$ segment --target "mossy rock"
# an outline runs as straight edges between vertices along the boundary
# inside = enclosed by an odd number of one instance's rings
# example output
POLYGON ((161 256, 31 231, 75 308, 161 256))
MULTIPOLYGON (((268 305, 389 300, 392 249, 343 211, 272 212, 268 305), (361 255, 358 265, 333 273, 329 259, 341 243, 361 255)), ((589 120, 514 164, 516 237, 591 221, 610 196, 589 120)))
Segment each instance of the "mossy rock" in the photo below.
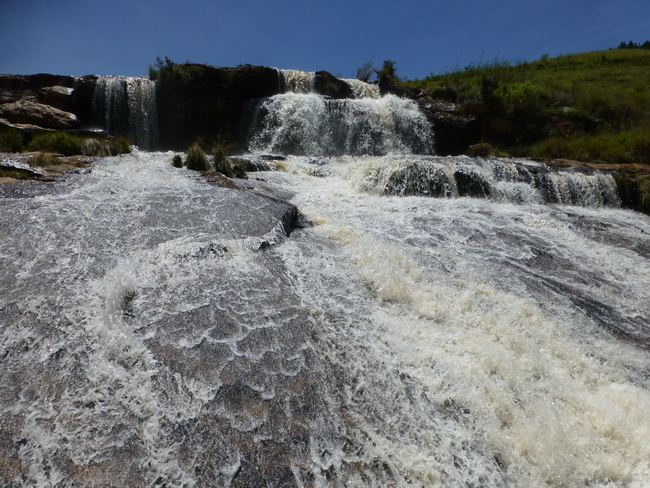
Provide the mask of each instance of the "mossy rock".
POLYGON ((614 177, 617 187, 622 207, 634 210, 650 215, 650 176, 646 176, 632 177, 615 173, 614 177))
POLYGON ((453 195, 453 187, 448 176, 442 168, 433 165, 411 164, 396 171, 391 175, 386 186, 386 193, 394 195, 409 196, 450 197, 453 195))
POLYGON ((476 173, 456 170, 454 173, 454 178, 456 182, 459 197, 463 197, 465 196, 479 198, 489 198, 491 193, 489 183, 480 175, 476 173))

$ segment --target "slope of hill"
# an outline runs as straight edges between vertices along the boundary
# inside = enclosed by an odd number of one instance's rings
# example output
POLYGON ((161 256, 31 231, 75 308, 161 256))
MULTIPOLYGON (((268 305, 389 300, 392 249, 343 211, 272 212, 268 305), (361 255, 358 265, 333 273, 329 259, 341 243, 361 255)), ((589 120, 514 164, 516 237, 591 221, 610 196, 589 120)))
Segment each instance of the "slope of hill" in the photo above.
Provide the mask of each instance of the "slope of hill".
POLYGON ((467 103, 479 104, 482 123, 482 139, 491 144, 496 154, 507 156, 522 156, 571 159, 590 162, 650 164, 650 49, 611 49, 609 50, 567 55, 551 58, 544 56, 538 61, 513 64, 501 61, 474 64, 455 71, 406 82, 407 86, 425 90, 431 98, 462 104, 467 103))

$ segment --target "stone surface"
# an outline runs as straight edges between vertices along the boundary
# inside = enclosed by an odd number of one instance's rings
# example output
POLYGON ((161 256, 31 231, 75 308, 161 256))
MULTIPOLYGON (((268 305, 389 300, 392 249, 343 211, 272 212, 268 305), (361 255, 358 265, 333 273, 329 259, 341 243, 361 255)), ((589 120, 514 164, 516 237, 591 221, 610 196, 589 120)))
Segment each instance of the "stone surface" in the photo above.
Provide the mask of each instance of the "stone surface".
POLYGON ((199 137, 207 141, 212 140, 218 135, 231 141, 239 141, 243 115, 249 99, 267 97, 280 93, 280 83, 277 70, 273 68, 245 65, 235 68, 223 68, 205 65, 191 63, 162 68, 157 83, 157 105, 159 124, 159 139, 164 149, 185 150, 192 141, 199 137))
POLYGON ((495 149, 488 143, 480 143, 476 144, 470 146, 464 154, 471 157, 486 157, 490 155, 495 149))
POLYGON ((418 101, 419 107, 433 126, 435 135, 435 150, 437 155, 462 155, 472 145, 480 142, 481 132, 481 123, 477 116, 463 114, 456 104, 421 97, 418 101))
POLYGON ((350 98, 354 98, 354 95, 351 86, 346 82, 334 76, 326 71, 317 71, 315 74, 315 78, 314 87, 316 92, 322 95, 337 99, 350 98))
POLYGON ((0 105, 0 117, 5 119, 12 124, 30 124, 45 128, 61 130, 71 130, 79 127, 79 119, 72 113, 63 111, 51 106, 38 103, 28 100, 22 100, 14 102, 0 105))
POLYGON ((45 87, 40 89, 37 94, 38 101, 41 103, 52 106, 58 109, 70 112, 74 111, 73 102, 73 88, 61 86, 53 86, 51 87, 45 87))

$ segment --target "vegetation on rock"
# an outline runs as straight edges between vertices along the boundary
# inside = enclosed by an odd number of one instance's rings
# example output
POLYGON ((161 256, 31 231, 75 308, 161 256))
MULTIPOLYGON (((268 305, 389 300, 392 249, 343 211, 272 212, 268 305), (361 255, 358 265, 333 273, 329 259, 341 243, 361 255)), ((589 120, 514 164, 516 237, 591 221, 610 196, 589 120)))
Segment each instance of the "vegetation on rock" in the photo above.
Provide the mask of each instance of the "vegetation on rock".
POLYGON ((24 143, 22 134, 18 130, 14 130, 9 128, 2 128, 0 131, 0 152, 21 152, 24 148, 24 143))
POLYGON ((61 131, 49 132, 35 135, 27 145, 27 149, 31 151, 36 151, 56 153, 66 156, 80 155, 101 157, 121 154, 130 152, 130 145, 128 139, 120 138, 98 139, 94 137, 79 135, 61 131))
POLYGON ((621 48, 548 58, 546 54, 537 61, 513 64, 499 60, 489 63, 479 63, 446 73, 406 82, 408 86, 424 91, 430 98, 454 103, 460 106, 480 106, 481 110, 475 110, 482 123, 482 141, 491 143, 498 155, 522 157, 562 158, 593 162, 650 164, 650 85, 647 80, 650 67, 650 51, 641 48, 644 44, 632 46, 640 49, 621 48))

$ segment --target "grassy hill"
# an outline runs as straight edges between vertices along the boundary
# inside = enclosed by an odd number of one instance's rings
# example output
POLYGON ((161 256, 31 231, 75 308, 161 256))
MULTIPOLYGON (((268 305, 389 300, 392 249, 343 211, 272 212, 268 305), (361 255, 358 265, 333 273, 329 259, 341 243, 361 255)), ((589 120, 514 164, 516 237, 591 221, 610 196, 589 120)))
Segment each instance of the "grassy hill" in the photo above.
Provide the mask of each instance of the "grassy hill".
POLYGON ((483 140, 492 144, 496 155, 571 159, 589 162, 650 164, 650 49, 619 49, 549 57, 544 56, 538 61, 513 64, 501 61, 485 64, 474 64, 460 70, 405 82, 407 86, 427 91, 431 98, 462 104, 479 105, 483 109, 479 111, 483 124, 483 140))

